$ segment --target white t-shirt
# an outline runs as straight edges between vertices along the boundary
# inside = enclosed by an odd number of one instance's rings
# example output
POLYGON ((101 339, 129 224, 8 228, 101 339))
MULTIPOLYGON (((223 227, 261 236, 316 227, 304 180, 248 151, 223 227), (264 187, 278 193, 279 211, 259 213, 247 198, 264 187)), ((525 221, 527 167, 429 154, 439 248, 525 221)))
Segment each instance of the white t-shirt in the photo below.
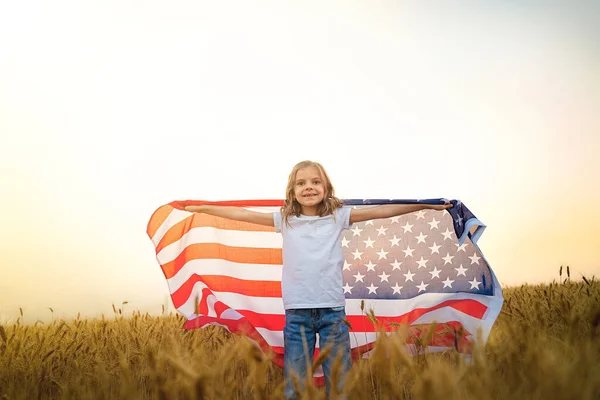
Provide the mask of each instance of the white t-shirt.
POLYGON ((338 208, 333 214, 324 217, 312 216, 289 217, 289 227, 282 219, 280 212, 274 212, 274 222, 276 231, 282 233, 283 241, 282 256, 283 260, 282 283, 282 296, 285 309, 320 308, 340 307, 345 305, 342 274, 344 262, 341 240, 343 230, 350 228, 350 217, 351 207, 338 208))

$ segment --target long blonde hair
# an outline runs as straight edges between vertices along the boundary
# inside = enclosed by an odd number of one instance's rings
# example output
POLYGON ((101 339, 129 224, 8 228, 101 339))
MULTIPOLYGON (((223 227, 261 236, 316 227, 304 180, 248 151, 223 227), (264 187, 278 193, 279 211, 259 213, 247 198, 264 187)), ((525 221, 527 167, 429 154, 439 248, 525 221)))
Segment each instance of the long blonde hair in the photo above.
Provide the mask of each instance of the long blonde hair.
POLYGON ((288 219, 291 215, 299 217, 302 210, 300 203, 296 199, 294 195, 294 187, 298 170, 309 167, 313 167, 317 168, 322 178, 325 187, 325 191, 323 201, 317 206, 317 214, 322 217, 334 213, 335 210, 343 206, 341 200, 336 197, 334 188, 324 168, 320 163, 308 160, 304 160, 296 164, 289 175, 286 191, 286 198, 283 207, 281 207, 281 213, 282 217, 289 226, 288 219))

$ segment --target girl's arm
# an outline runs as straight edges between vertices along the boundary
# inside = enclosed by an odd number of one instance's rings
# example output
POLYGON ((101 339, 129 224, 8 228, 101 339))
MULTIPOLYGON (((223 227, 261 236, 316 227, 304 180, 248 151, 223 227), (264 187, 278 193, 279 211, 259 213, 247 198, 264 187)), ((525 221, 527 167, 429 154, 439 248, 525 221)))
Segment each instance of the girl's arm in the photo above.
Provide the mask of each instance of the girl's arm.
POLYGON ((437 205, 419 204, 390 204, 367 208, 351 209, 350 224, 374 219, 388 218, 427 209, 442 210, 453 207, 452 203, 448 203, 437 205))
POLYGON ((247 222, 274 227, 273 213, 264 213, 247 210, 243 208, 230 206, 200 205, 198 206, 185 206, 185 211, 203 213, 233 220, 247 222))

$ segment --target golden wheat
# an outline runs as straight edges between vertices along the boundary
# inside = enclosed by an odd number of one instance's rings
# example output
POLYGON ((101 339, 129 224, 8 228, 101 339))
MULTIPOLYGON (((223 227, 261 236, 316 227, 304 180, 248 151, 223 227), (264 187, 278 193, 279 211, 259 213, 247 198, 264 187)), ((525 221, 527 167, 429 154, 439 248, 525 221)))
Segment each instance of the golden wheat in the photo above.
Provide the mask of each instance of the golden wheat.
MULTIPOLYGON (((209 327, 199 330, 183 331, 183 317, 172 315, 156 317, 136 312, 129 318, 123 317, 122 309, 114 309, 114 317, 90 320, 54 321, 49 324, 23 325, 21 316, 15 324, 0 326, 0 399, 194 399, 269 399, 282 398, 282 372, 260 351, 247 340, 217 327, 209 327)), ((406 330, 399 326, 398 335, 380 337, 370 358, 355 362, 344 391, 352 399, 546 399, 600 399, 600 282, 586 279, 580 282, 567 281, 545 285, 527 285, 504 289, 505 304, 485 347, 475 347, 470 362, 455 352, 409 356, 405 348, 406 330)), ((324 398, 324 390, 308 386, 305 398, 324 398)), ((314 369, 323 361, 321 356, 314 364, 314 369)), ((421 344, 426 347, 427 333, 421 344)))

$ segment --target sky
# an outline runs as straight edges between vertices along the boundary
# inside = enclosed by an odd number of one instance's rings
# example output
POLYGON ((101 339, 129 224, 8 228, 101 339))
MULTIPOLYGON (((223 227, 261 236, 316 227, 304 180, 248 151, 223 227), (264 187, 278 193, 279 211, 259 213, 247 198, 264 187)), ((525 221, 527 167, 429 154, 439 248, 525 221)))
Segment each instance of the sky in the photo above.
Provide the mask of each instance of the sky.
POLYGON ((559 267, 569 265, 573 279, 600 277, 600 82, 600 6, 596 2, 510 1, 408 2, 380 1, 318 1, 288 2, 258 0, 253 2, 61 1, 2 2, 0 15, 0 321, 14 321, 23 310, 25 322, 112 313, 112 304, 155 314, 172 309, 167 286, 145 228, 154 209, 173 200, 283 199, 288 174, 295 163, 309 158, 325 165, 340 198, 450 198, 462 200, 487 227, 478 245, 503 286, 548 282, 558 278, 559 267))

